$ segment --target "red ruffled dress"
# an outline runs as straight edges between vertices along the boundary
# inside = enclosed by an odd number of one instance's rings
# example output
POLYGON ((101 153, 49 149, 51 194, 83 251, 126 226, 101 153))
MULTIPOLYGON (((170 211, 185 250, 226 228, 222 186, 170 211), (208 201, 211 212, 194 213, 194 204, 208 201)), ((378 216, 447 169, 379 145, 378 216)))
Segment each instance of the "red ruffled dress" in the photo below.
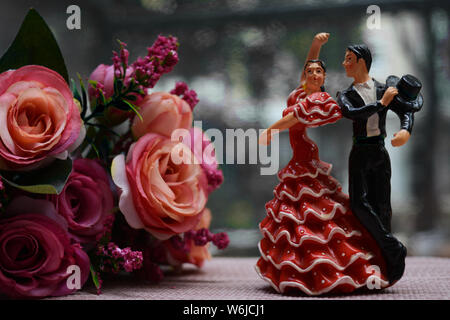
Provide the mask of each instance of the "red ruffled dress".
POLYGON ((290 128, 289 133, 293 156, 287 166, 278 172, 279 183, 274 190, 275 197, 266 204, 266 216, 259 226, 263 239, 258 243, 261 256, 256 265, 256 272, 277 291, 283 293, 300 290, 309 295, 319 295, 325 293, 351 292, 358 288, 380 289, 388 286, 384 260, 376 243, 350 210, 348 196, 344 194, 338 181, 330 176, 331 165, 320 160, 316 144, 308 138, 306 128, 332 123, 341 118, 340 108, 327 92, 316 92, 307 97, 305 91, 300 87, 293 91, 288 98, 288 106, 283 113, 283 117, 293 111, 299 123, 290 128))

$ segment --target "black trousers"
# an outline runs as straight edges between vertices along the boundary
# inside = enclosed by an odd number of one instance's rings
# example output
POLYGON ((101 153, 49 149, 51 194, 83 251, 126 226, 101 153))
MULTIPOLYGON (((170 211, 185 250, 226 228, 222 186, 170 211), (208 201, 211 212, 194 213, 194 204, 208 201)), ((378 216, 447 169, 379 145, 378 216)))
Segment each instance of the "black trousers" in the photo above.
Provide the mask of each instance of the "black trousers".
POLYGON ((388 282, 392 283, 398 280, 402 277, 405 266, 406 249, 401 242, 396 239, 391 232, 391 221, 392 211, 390 202, 391 186, 390 188, 391 168, 389 154, 385 148, 383 138, 373 139, 363 143, 355 142, 351 151, 349 161, 349 193, 352 211, 366 229, 373 237, 379 246, 386 262, 388 282))

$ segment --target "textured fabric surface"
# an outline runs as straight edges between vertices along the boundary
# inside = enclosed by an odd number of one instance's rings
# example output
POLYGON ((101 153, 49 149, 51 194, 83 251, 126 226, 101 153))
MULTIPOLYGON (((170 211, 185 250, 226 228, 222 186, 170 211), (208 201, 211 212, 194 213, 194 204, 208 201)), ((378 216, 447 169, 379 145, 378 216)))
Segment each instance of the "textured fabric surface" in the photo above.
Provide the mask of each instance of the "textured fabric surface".
POLYGON ((380 292, 375 292, 367 290, 353 293, 349 295, 340 295, 313 297, 302 295, 280 295, 267 283, 257 275, 254 268, 257 258, 230 258, 216 257, 206 262, 203 268, 199 269, 186 265, 182 273, 167 272, 163 281, 157 285, 147 284, 130 277, 122 276, 105 281, 102 295, 97 295, 94 288, 88 288, 69 296, 57 298, 58 299, 68 299, 89 300, 102 299, 123 300, 127 299, 166 300, 265 300, 288 299, 356 299, 371 300, 398 299, 445 300, 450 299, 450 259, 444 258, 422 257, 407 257, 406 262, 406 269, 403 278, 392 287, 380 292))

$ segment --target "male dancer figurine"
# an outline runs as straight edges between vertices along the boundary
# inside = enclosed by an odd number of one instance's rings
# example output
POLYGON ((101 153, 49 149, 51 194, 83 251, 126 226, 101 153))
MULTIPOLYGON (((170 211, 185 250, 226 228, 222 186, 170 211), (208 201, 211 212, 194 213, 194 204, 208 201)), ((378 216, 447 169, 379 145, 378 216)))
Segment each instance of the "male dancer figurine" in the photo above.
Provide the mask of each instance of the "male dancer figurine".
MULTIPOLYGON (((354 82, 347 90, 338 93, 337 101, 344 117, 353 120, 353 145, 349 160, 349 193, 352 211, 378 244, 386 261, 388 281, 392 284, 402 277, 405 265, 406 249, 391 233, 391 219, 390 188, 391 168, 389 156, 384 146, 384 140, 386 136, 385 123, 388 106, 398 93, 397 89, 393 87, 387 87, 369 76, 369 72, 372 60, 370 51, 366 45, 352 45, 347 48, 343 63, 347 76, 353 78, 354 82)), ((395 110, 401 121, 401 130, 395 134, 391 142, 393 146, 400 146, 406 143, 409 139, 413 124, 413 113, 395 110)))

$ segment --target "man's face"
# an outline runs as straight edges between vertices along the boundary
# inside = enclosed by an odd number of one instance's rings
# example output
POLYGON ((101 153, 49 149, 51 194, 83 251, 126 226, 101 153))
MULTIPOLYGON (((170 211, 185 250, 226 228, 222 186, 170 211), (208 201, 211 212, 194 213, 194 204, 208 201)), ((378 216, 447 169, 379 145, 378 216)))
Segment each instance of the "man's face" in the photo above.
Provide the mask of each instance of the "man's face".
POLYGON ((345 54, 344 60, 342 63, 346 71, 346 75, 349 77, 354 77, 357 73, 361 71, 362 65, 360 64, 364 63, 364 60, 360 58, 358 62, 356 56, 352 51, 348 50, 347 50, 345 54))

